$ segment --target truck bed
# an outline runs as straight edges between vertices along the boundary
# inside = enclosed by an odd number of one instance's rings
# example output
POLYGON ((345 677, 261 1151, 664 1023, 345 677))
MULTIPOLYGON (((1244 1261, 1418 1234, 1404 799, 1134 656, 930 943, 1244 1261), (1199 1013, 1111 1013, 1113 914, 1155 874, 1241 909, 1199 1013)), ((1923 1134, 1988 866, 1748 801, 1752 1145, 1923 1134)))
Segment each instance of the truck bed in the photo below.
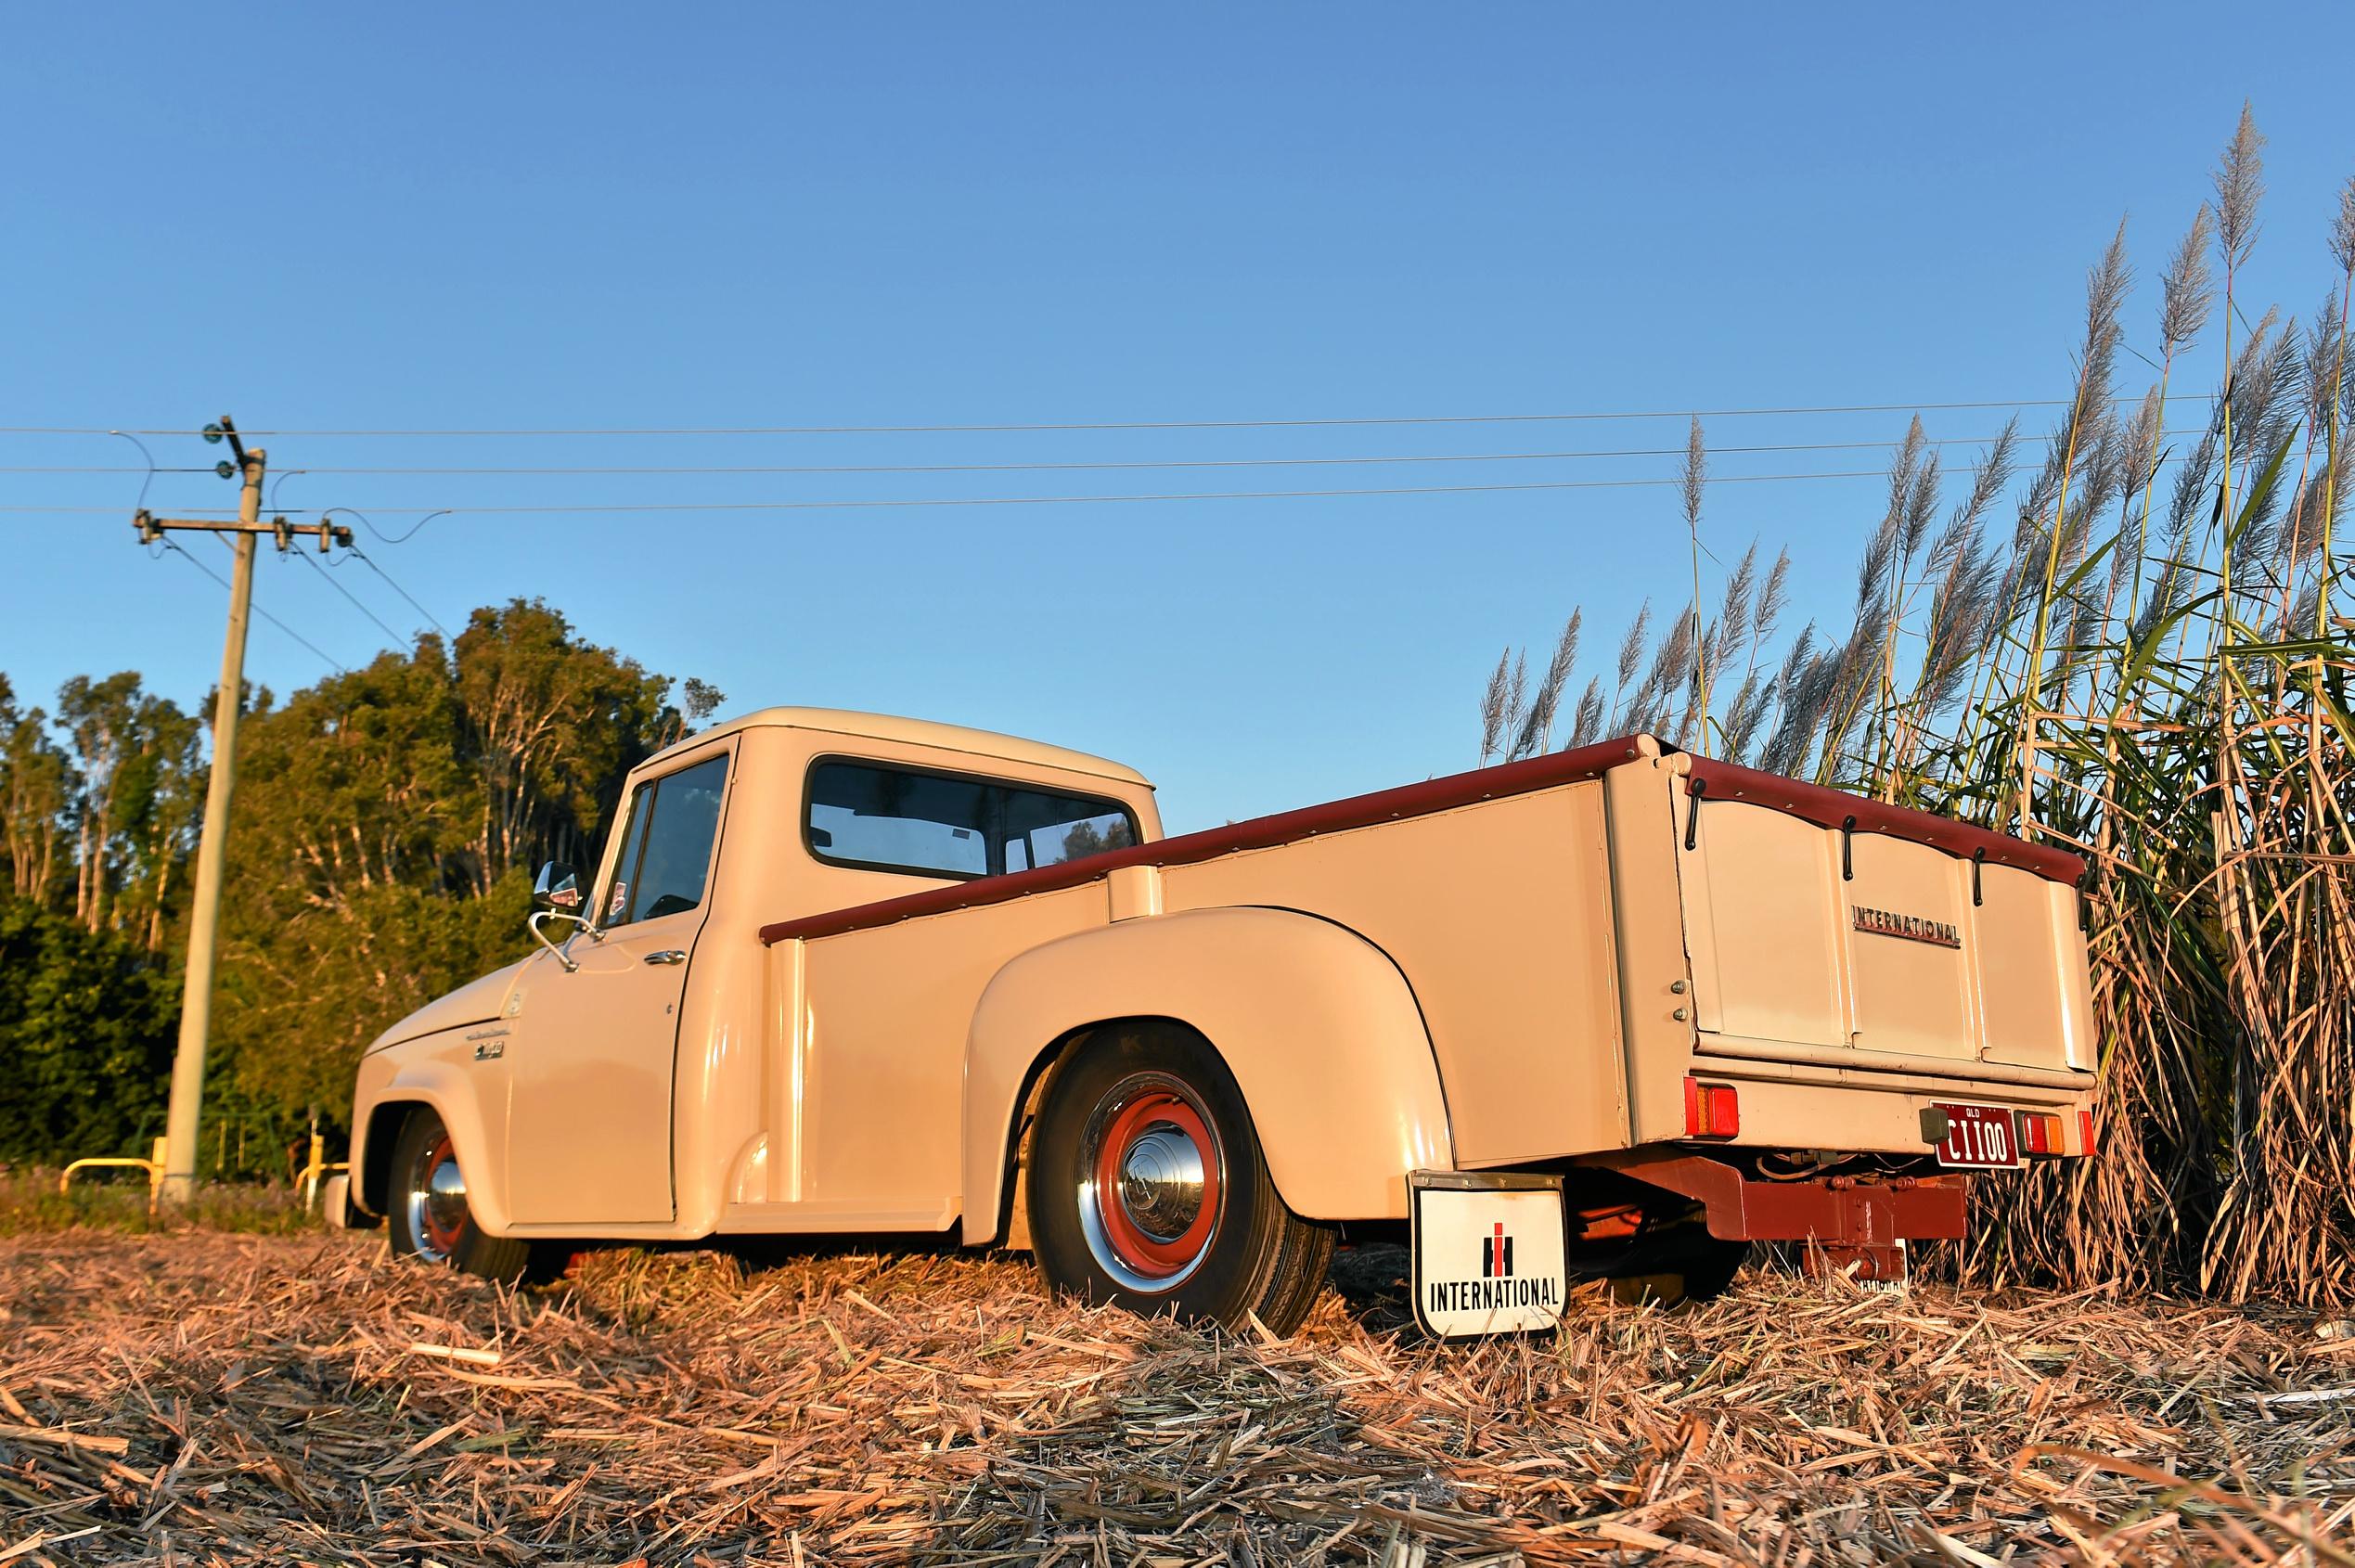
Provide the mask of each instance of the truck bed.
MULTIPOLYGON (((765 925, 758 933, 763 943, 831 935, 1008 900, 1106 878, 1122 868, 1179 866, 1600 778, 1612 767, 1650 756, 1681 754, 1679 749, 1647 736, 1632 735, 1516 762, 1393 788, 1147 842, 1078 860, 987 878, 765 925)), ((2074 886, 2085 866, 2077 855, 1924 813, 1696 755, 1690 755, 1692 795, 1758 804, 1832 829, 1852 819, 1857 832, 1881 834, 2028 871, 2045 880, 2074 886)))
MULTIPOLYGON (((1685 1136, 1681 1083, 1698 1068, 1742 1080, 1755 1112, 1740 1142, 1922 1152, 1916 1101, 1893 1093, 1873 1113, 1827 1127, 1822 1087, 1877 1080, 1916 1096, 2007 1075, 1986 1053, 1982 975, 1931 990, 1949 1001, 1882 1057, 1854 1026, 1860 1000, 1877 1029, 1926 994, 1913 968, 1955 955, 1847 931, 1844 892, 1902 914, 1945 879, 1937 907, 1950 915, 1968 875, 2002 889, 2008 916, 2052 890, 2018 958, 2042 975, 2038 1016, 2059 1026, 2053 912, 2082 869, 2075 855, 1929 816, 1682 753, 1646 736, 1633 736, 1094 855, 763 926, 760 941, 794 949, 792 986, 832 1050, 881 1054, 895 1040, 907 1069, 891 1086, 920 1124, 927 1101, 958 1093, 947 1068, 998 965, 1036 946, 1131 917, 1242 906, 1297 910, 1346 928, 1389 957, 1412 989, 1446 1091, 1454 1163, 1469 1170, 1576 1158, 1685 1136), (1834 853, 1863 869, 1853 888, 1832 881, 1834 853), (1795 877, 1792 857, 1813 858, 1813 874, 1795 877)), ((958 1201, 948 1150, 929 1172, 901 1150, 887 1161, 808 1127, 805 1202, 901 1183, 908 1211, 958 1201)), ((2042 1099, 2080 1088, 2056 1037, 2011 1074, 2042 1099)))

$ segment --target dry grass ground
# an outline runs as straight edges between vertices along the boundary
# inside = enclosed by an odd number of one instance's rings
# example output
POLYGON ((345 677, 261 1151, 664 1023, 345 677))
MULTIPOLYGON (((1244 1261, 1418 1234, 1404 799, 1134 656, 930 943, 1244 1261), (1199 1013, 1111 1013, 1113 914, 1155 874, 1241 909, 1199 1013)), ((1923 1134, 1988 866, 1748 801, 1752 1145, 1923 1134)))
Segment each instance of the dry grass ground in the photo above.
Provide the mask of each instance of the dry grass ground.
POLYGON ((1619 1562, 2348 1562, 2355 1474, 2355 1343, 2297 1319, 2087 1297, 1983 1300, 1925 1286, 1906 1296, 1753 1274, 1727 1300, 1683 1313, 1586 1303, 1558 1341, 1435 1348, 1399 1330, 1390 1257, 1359 1255, 1349 1299, 1332 1294, 1296 1340, 1268 1344, 1046 1301, 1021 1264, 928 1254, 786 1256, 765 1267, 717 1254, 594 1253, 560 1286, 517 1292, 388 1260, 376 1238, 73 1232, 0 1240, 0 1552, 11 1563, 960 1563, 1619 1562))

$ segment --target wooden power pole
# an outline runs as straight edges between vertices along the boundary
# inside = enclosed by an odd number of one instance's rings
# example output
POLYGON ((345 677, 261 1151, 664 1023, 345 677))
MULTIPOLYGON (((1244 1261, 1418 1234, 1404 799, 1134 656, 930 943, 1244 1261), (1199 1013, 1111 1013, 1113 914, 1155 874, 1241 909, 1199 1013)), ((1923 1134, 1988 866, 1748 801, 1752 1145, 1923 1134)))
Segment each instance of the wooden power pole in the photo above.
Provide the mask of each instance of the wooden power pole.
POLYGON ((333 543, 351 544, 350 530, 322 523, 297 526, 279 517, 265 524, 260 517, 266 453, 244 447, 232 422, 225 416, 207 437, 227 440, 234 456, 242 484, 237 522, 157 518, 142 509, 133 519, 144 544, 174 531, 231 534, 234 559, 230 605, 214 717, 212 755, 192 893, 189 939, 180 1023, 168 1108, 163 1196, 173 1202, 184 1202, 193 1190, 216 961, 219 909, 235 777, 237 731, 242 699, 242 671, 251 609, 252 583, 258 535, 269 532, 283 553, 297 534, 316 535, 322 553, 333 543))

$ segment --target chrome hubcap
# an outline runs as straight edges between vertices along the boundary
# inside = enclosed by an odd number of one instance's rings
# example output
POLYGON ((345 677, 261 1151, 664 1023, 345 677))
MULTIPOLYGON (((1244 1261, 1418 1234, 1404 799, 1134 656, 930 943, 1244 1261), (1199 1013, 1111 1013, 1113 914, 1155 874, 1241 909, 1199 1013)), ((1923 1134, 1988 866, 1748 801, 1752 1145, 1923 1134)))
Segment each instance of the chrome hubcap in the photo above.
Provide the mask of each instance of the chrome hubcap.
POLYGON ((463 1223, 467 1213, 467 1187, 457 1162, 454 1158, 442 1160, 430 1175, 426 1203, 436 1230, 455 1230, 463 1223))
POLYGON ((1121 1081, 1100 1101, 1082 1134, 1075 1197, 1082 1235, 1096 1265, 1117 1285, 1139 1294, 1164 1294, 1182 1285, 1206 1260, 1222 1218, 1227 1171, 1215 1125, 1194 1089, 1171 1074, 1148 1071, 1121 1081))
POLYGON ((447 1261, 469 1218, 467 1185, 450 1141, 444 1137, 422 1155, 406 1185, 404 1202, 408 1231, 417 1254, 431 1262, 447 1261))
POLYGON ((1168 1122, 1154 1123, 1131 1146, 1123 1161, 1119 1200, 1129 1216, 1145 1233, 1165 1241, 1183 1235, 1201 1213, 1204 1189, 1203 1152, 1187 1132, 1168 1122))

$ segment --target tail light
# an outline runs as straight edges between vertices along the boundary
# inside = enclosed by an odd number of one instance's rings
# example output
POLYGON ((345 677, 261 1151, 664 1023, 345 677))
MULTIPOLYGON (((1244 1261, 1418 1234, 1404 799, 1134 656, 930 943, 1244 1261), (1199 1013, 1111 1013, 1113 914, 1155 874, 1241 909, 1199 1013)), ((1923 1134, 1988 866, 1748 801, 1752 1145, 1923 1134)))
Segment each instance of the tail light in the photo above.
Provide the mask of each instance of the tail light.
POLYGON ((2081 1153, 2090 1156, 2095 1152, 2096 1146, 2094 1113, 2091 1107, 2079 1109, 2078 1114, 2081 1137, 2081 1153))
POLYGON ((1740 1125, 1738 1099, 1736 1089, 1731 1085, 1705 1084, 1689 1076, 1685 1081, 1685 1102, 1688 1137, 1699 1138, 1730 1138, 1739 1134, 1740 1125))
POLYGON ((2058 1155, 2064 1152, 2062 1119, 2057 1114, 2027 1112, 2018 1112, 2019 1142, 2024 1152, 2030 1155, 2058 1155))

